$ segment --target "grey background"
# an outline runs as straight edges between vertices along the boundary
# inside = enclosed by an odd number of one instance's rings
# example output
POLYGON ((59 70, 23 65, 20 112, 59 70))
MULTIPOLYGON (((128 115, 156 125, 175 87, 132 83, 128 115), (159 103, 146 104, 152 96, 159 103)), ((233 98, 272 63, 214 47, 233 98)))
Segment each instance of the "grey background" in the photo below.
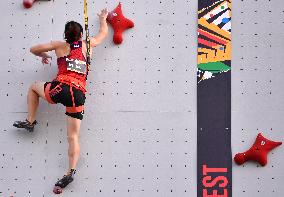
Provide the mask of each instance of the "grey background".
MULTIPOLYGON (((119 46, 112 44, 112 30, 109 25, 109 34, 104 43, 94 49, 92 69, 88 77, 88 90, 85 113, 80 132, 81 155, 77 167, 78 171, 74 182, 67 187, 62 196, 132 196, 171 197, 196 196, 196 70, 197 43, 196 39, 197 1, 170 1, 122 0, 122 8, 125 16, 133 20, 136 27, 125 32, 123 43, 119 46)), ((28 52, 31 45, 62 39, 65 21, 75 20, 83 24, 83 1, 63 1, 37 2, 32 9, 27 10, 22 7, 21 1, 11 1, 0 1, 0 23, 2 30, 0 34, 1 49, 0 96, 2 105, 0 135, 0 196, 53 196, 52 189, 55 182, 61 177, 68 167, 65 108, 60 105, 50 105, 41 99, 37 117, 39 124, 32 134, 12 127, 13 121, 23 119, 27 116, 26 96, 30 84, 36 80, 49 81, 53 79, 57 72, 55 53, 51 65, 42 66, 39 59, 28 52)), ((232 154, 245 151, 253 142, 258 132, 263 132, 264 136, 275 140, 284 141, 282 120, 284 107, 282 87, 283 73, 281 54, 283 49, 284 9, 284 2, 279 0, 267 1, 237 1, 233 1, 233 15, 232 100, 232 154)), ((281 197, 284 193, 284 189, 279 185, 284 182, 283 147, 280 146, 269 155, 269 164, 265 167, 261 167, 254 163, 247 163, 242 166, 233 165, 233 196, 242 197, 248 196, 281 197)), ((90 29, 91 36, 98 32, 99 21, 96 13, 106 7, 110 11, 116 7, 119 1, 89 1, 90 29)))

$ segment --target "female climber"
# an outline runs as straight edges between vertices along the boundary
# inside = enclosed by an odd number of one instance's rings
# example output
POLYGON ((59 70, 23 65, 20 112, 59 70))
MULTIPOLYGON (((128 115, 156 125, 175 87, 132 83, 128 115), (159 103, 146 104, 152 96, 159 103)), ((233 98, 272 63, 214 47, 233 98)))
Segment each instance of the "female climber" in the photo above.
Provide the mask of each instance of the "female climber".
MULTIPOLYGON (((68 149, 69 163, 69 168, 63 178, 56 183, 59 187, 64 187, 73 181, 73 176, 76 172, 75 168, 79 157, 80 148, 79 143, 79 133, 81 122, 83 118, 86 88, 86 83, 88 71, 88 65, 86 60, 87 44, 85 40, 82 40, 83 30, 82 26, 78 23, 74 21, 66 22, 64 36, 65 42, 61 41, 52 41, 46 44, 41 44, 31 47, 30 52, 37 56, 42 57, 42 64, 48 64, 51 57, 46 52, 54 50, 57 57, 58 71, 57 76, 51 82, 35 81, 29 88, 27 97, 28 111, 27 118, 23 121, 15 121, 13 125, 18 128, 24 128, 31 132, 33 131, 34 127, 37 123, 36 118, 36 114, 39 103, 39 97, 45 100, 49 103, 54 104, 60 103, 66 106, 67 128, 68 149)), ((108 34, 108 27, 106 21, 107 15, 108 13, 106 8, 99 13, 100 27, 99 33, 95 36, 90 38, 90 47, 91 49, 101 43, 108 34)), ((93 52, 90 49, 90 54, 93 52)))

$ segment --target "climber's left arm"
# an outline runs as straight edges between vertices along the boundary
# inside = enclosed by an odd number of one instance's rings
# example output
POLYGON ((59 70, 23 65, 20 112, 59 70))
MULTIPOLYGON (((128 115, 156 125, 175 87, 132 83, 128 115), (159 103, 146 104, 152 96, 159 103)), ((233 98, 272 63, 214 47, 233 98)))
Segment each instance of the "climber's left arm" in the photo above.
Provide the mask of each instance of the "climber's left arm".
POLYGON ((43 44, 39 44, 31 47, 30 50, 30 52, 37 56, 42 57, 51 57, 46 53, 49 51, 55 50, 60 46, 62 45, 62 42, 58 41, 51 41, 51 42, 43 44))

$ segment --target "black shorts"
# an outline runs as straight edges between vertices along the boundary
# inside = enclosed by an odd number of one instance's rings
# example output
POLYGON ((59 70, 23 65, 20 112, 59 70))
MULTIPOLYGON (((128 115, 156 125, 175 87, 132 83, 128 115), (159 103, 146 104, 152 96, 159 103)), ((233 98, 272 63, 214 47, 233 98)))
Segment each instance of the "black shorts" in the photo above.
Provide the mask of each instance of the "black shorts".
POLYGON ((66 106, 66 115, 82 120, 83 119, 85 98, 86 100, 85 94, 81 90, 64 83, 59 82, 59 81, 54 80, 50 82, 46 82, 44 85, 44 90, 46 98, 49 103, 54 104, 60 103, 66 106))

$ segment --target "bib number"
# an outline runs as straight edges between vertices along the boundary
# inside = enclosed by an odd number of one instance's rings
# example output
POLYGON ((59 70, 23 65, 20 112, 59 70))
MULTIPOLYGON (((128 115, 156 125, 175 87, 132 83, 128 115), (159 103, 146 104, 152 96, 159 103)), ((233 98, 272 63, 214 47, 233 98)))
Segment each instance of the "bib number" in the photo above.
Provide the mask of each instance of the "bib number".
POLYGON ((72 59, 66 58, 67 66, 67 70, 83 74, 86 74, 87 69, 86 68, 87 64, 86 66, 86 62, 80 60, 74 59, 72 59))

